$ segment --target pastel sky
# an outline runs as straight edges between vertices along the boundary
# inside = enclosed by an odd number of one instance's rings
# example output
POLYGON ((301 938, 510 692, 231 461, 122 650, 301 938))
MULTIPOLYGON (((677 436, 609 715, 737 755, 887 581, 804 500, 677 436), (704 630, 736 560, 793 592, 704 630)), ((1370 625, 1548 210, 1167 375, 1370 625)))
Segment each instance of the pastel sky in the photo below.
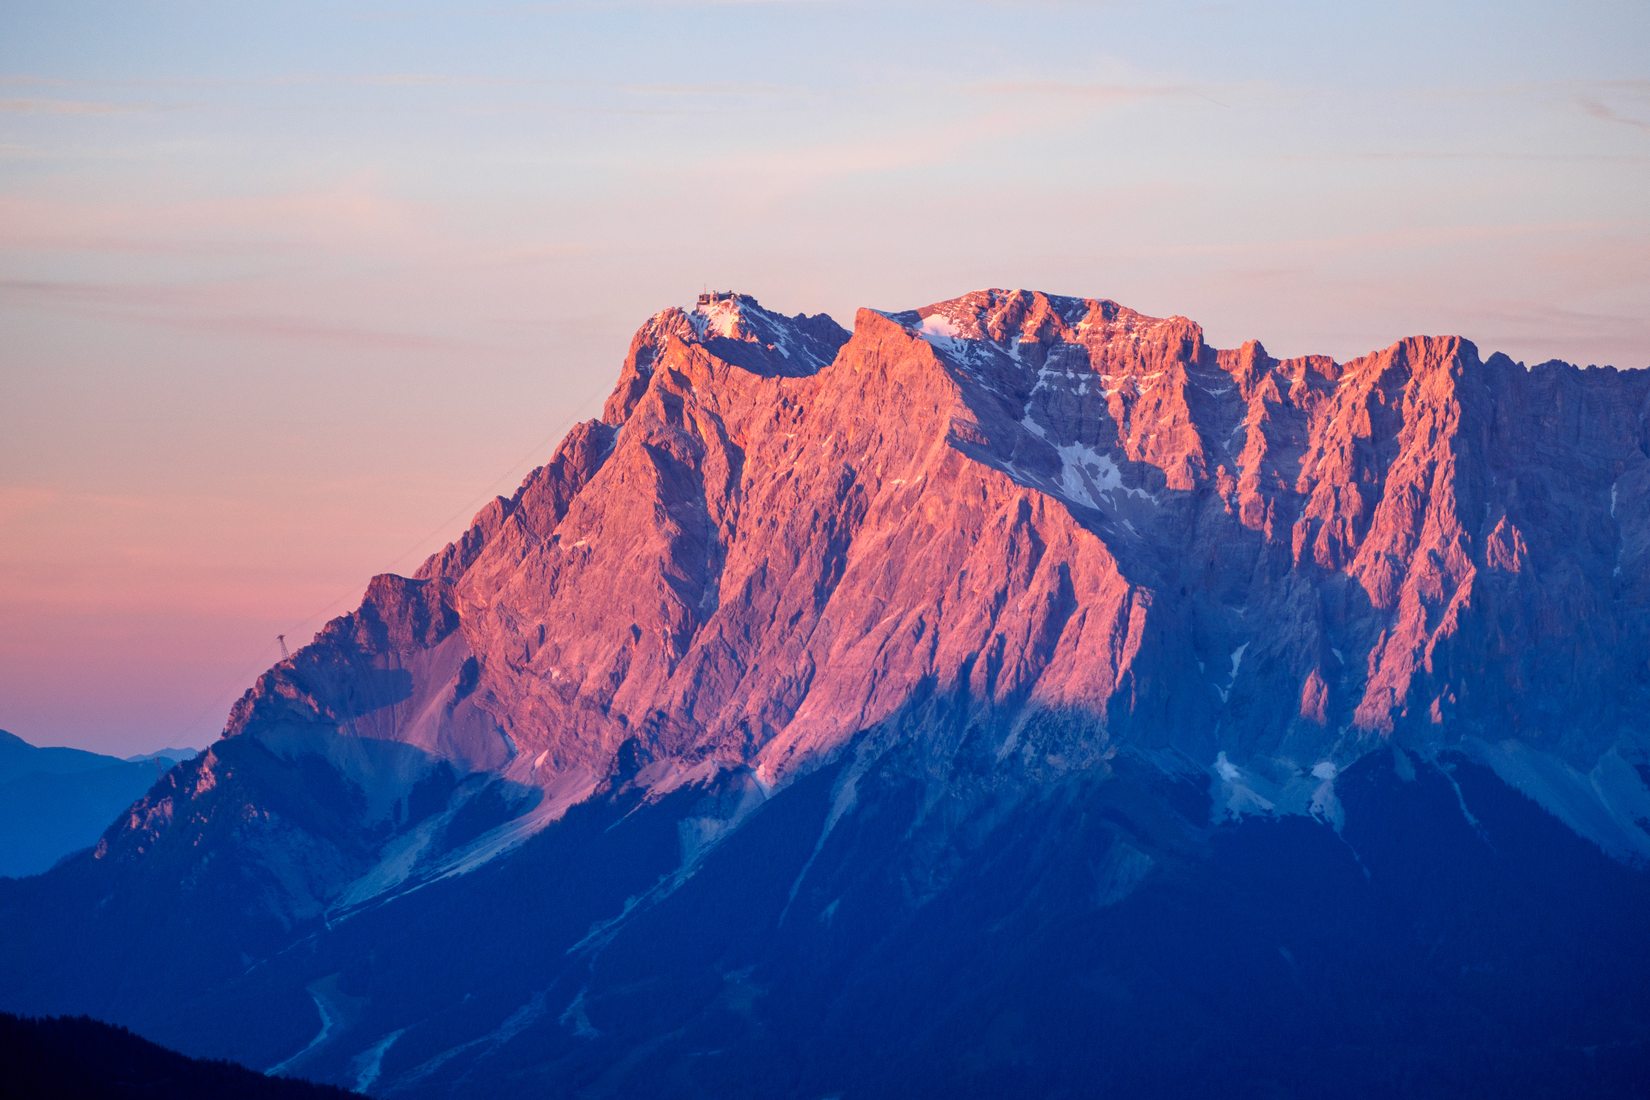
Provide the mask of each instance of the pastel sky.
POLYGON ((127 753, 214 738, 233 699, 277 656, 276 633, 300 640, 355 603, 371 573, 412 570, 493 493, 505 493, 606 395, 636 324, 707 285, 739 287, 788 312, 910 307, 993 284, 1111 297, 1150 313, 1193 316, 1223 347, 1257 336, 1275 353, 1361 354, 1413 332, 1457 332, 1520 358, 1650 366, 1650 8, 1642 0, 1543 2, 844 2, 148 3, 0 2, 0 725, 31 740, 127 753))

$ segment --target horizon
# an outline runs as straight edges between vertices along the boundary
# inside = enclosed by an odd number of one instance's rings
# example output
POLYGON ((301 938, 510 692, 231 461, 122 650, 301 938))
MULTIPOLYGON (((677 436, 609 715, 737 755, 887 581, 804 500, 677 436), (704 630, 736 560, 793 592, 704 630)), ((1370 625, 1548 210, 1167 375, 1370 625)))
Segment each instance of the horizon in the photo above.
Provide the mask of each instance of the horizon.
POLYGON ((299 5, 279 12, 116 5, 7 7, 0 42, 0 416, 0 727, 29 741, 126 755, 210 743, 255 675, 358 600, 372 574, 410 571, 495 494, 508 494, 611 389, 632 332, 650 314, 709 285, 743 287, 776 312, 827 313, 849 327, 856 307, 907 309, 993 284, 1112 299, 1150 315, 1191 317, 1222 348, 1258 338, 1272 355, 1360 356, 1417 333, 1452 333, 1521 361, 1650 367, 1649 28, 1633 4, 1396 4, 1375 9, 1113 3, 871 5, 821 2, 500 5, 462 16, 419 7, 299 5))

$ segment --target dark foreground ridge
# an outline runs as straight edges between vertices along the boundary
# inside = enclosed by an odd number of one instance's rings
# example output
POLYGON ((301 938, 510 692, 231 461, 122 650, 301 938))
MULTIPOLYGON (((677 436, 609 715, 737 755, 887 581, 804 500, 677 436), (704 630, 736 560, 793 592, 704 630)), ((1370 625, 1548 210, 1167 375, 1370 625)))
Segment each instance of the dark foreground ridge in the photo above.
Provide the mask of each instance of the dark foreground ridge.
POLYGON ((358 1100, 359 1094, 338 1088, 288 1078, 268 1077, 233 1063, 190 1058, 140 1038, 125 1029, 83 1017, 26 1018, 0 1012, 0 1093, 30 1100, 264 1100, 358 1100))

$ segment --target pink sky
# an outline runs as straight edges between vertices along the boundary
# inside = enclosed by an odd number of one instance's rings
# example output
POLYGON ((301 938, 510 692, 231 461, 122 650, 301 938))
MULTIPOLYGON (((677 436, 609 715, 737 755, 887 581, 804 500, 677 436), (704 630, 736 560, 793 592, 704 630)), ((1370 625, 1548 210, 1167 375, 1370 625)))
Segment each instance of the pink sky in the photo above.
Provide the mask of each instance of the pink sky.
POLYGON ((1359 354, 1415 332, 1457 332, 1519 358, 1650 366, 1650 32, 1633 4, 1323 4, 658 3, 516 5, 471 12, 300 4, 263 9, 47 6, 11 13, 0 39, 0 726, 31 740, 132 752, 211 739, 235 696, 277 656, 276 633, 300 640, 355 602, 371 573, 411 570, 493 493, 507 493, 571 423, 598 410, 637 323, 709 284, 741 287, 783 311, 910 307, 990 284, 1113 297, 1147 312, 1191 315, 1223 346, 1257 336, 1275 353, 1359 354))

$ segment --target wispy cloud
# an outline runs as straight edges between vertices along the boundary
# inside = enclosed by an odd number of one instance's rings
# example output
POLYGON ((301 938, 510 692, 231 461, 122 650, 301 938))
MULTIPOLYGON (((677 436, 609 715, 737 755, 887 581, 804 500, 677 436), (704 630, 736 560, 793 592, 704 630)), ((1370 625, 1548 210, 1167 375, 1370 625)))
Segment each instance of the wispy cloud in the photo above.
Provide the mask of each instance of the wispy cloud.
POLYGON ((617 85, 618 90, 632 95, 664 97, 735 97, 784 95, 797 94, 803 91, 798 86, 756 81, 712 81, 689 83, 629 83, 617 85))
POLYGON ((1334 161, 1447 162, 1452 161, 1502 162, 1590 162, 1613 163, 1640 162, 1650 160, 1650 153, 1623 153, 1470 150, 1372 150, 1368 151, 1332 151, 1278 154, 1278 160, 1311 162, 1334 161))
POLYGON ((290 252, 301 247, 318 253, 341 251, 366 242, 381 246, 427 239, 432 214, 426 207, 388 196, 367 177, 346 179, 331 187, 260 195, 180 197, 165 199, 73 199, 47 195, 0 195, 0 253, 28 251, 188 254, 290 252))
POLYGON ((1622 79, 1525 81, 1509 83, 1492 83, 1431 90, 1436 94, 1500 98, 1507 95, 1536 96, 1551 102, 1571 103, 1591 118, 1650 132, 1650 78, 1622 79), (1625 106, 1623 101, 1631 102, 1635 106, 1625 106))
POLYGON ((1636 117, 1625 113, 1597 99, 1582 97, 1578 101, 1580 107, 1585 113, 1594 118, 1631 127, 1643 131, 1650 132, 1650 118, 1636 117))
POLYGON ((243 314, 239 315, 161 316, 152 320, 170 327, 222 333, 246 339, 296 341, 358 350, 393 351, 444 350, 449 351, 481 351, 487 349, 476 343, 433 334, 390 331, 303 317, 243 314))
POLYGON ((64 116, 103 116, 144 112, 154 109, 152 104, 48 98, 0 98, 0 113, 64 116))
POLYGON ((1600 219, 1580 219, 1550 222, 1521 222, 1439 225, 1415 225, 1374 229, 1362 232, 1302 237, 1272 237, 1259 241, 1254 240, 1157 246, 1164 254, 1207 256, 1231 255, 1248 256, 1261 251, 1271 256, 1296 255, 1312 258, 1351 253, 1403 252, 1436 248, 1458 248, 1490 242, 1535 239, 1569 238, 1579 234, 1623 233, 1633 228, 1626 223, 1600 219))
POLYGON ((1105 81, 1019 80, 986 82, 972 85, 971 90, 987 94, 1065 99, 1098 105, 1120 104, 1155 99, 1197 98, 1222 106, 1227 105, 1210 94, 1212 88, 1195 84, 1105 81))
POLYGON ((386 330, 312 317, 226 311, 222 286, 181 284, 159 285, 40 280, 0 279, 0 298, 13 296, 125 320, 201 332, 213 332, 250 340, 293 341, 372 351, 458 350, 485 350, 473 343, 434 334, 386 330))

